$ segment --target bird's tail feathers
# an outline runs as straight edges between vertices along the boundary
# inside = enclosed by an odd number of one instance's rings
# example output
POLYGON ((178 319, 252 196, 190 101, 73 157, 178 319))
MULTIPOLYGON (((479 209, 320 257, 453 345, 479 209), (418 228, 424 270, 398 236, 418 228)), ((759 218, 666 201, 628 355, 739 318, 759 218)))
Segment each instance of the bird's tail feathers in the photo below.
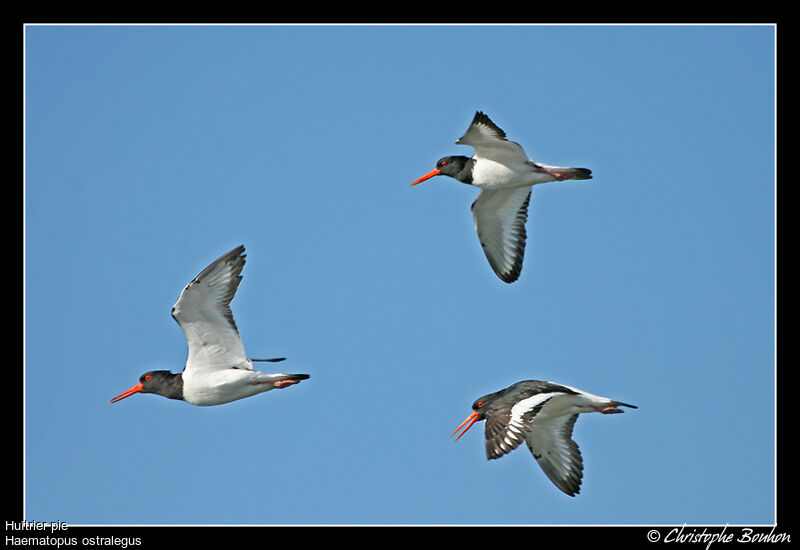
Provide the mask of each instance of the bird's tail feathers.
POLYGON ((531 162, 535 172, 547 174, 559 181, 570 180, 585 180, 593 178, 591 169, 569 167, 553 166, 541 163, 531 162))
POLYGON ((591 170, 583 168, 573 168, 574 175, 571 179, 577 180, 581 180, 592 179, 591 170))

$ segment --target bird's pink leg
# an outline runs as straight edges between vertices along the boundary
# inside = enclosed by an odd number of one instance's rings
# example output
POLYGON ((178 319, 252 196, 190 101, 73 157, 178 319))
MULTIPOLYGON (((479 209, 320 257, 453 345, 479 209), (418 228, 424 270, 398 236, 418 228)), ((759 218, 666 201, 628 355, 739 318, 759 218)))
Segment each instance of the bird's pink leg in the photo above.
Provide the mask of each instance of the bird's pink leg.
POLYGON ((624 411, 612 405, 608 405, 606 406, 598 406, 594 408, 598 411, 603 414, 610 414, 623 413, 624 411))
POLYGON ((541 168, 533 170, 537 173, 542 173, 550 175, 555 178, 559 181, 570 179, 575 175, 567 172, 561 172, 551 171, 541 168))
POLYGON ((297 383, 300 381, 298 380, 294 380, 288 379, 290 380, 282 380, 274 382, 274 387, 277 389, 281 389, 297 383))
POLYGON ((288 379, 290 380, 268 381, 264 381, 252 382, 249 384, 256 385, 273 385, 275 389, 280 389, 296 384, 300 382, 300 380, 294 380, 288 379))

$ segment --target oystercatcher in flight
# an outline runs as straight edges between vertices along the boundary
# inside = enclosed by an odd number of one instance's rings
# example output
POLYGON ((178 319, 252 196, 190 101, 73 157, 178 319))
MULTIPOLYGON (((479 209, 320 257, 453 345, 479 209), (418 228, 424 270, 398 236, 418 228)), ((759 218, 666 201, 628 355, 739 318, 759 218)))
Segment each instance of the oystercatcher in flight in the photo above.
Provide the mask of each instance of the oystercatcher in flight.
POLYGON ((437 175, 446 175, 482 189, 471 207, 478 237, 489 263, 500 279, 508 284, 518 280, 521 271, 526 241, 526 224, 532 185, 554 181, 592 179, 591 171, 585 168, 557 167, 537 162, 529 158, 518 143, 507 140, 505 132, 493 123, 487 115, 478 111, 465 134, 454 143, 472 146, 475 150, 474 157, 458 156, 449 156, 441 158, 434 169, 410 184, 415 185, 437 175))
POLYGON ((548 478, 562 491, 568 495, 575 496, 579 491, 583 473, 582 457, 577 444, 571 439, 573 428, 580 413, 599 412, 605 414, 623 413, 621 406, 633 408, 638 407, 618 401, 598 396, 567 386, 545 381, 526 380, 516 383, 502 390, 479 397, 472 405, 473 412, 456 428, 451 437, 466 425, 456 441, 476 422, 485 420, 485 440, 487 459, 496 459, 515 449, 524 441, 548 478))
POLYGON ((278 362, 286 358, 258 359, 247 358, 242 341, 229 306, 242 278, 240 274, 245 263, 244 246, 239 246, 213 262, 185 287, 172 309, 172 315, 184 331, 188 344, 188 357, 182 373, 174 374, 165 370, 150 371, 140 376, 139 383, 112 399, 113 403, 137 393, 154 393, 173 399, 183 400, 198 406, 219 405, 278 388, 284 388, 309 378, 308 374, 269 374, 253 370, 252 361, 278 362))

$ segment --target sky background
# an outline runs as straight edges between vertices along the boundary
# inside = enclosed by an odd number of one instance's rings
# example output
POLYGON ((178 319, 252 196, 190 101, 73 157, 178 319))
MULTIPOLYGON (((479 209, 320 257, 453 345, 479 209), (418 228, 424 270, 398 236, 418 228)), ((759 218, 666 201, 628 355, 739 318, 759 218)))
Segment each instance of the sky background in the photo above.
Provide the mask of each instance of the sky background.
POLYGON ((24 33, 25 59, 25 520, 94 524, 765 524, 775 522, 775 28, 762 26, 28 26, 24 33), (184 368, 187 343, 169 311, 183 287, 213 260, 242 243, 248 260, 232 309, 250 357, 287 356, 281 365, 261 364, 260 369, 312 375, 300 385, 205 409, 154 395, 136 395, 111 406, 109 399, 133 385, 145 370, 184 368), (478 110, 482 110, 535 160, 592 169, 594 180, 537 185, 531 199, 525 262, 519 281, 508 286, 494 275, 479 246, 469 208, 478 190, 442 176, 410 188, 441 156, 474 152, 456 144, 478 110), (473 399, 524 379, 550 380, 640 406, 621 415, 582 415, 573 431, 585 464, 581 493, 573 499, 554 488, 524 446, 499 460, 486 461, 482 423, 456 442, 449 435, 469 413, 473 399))

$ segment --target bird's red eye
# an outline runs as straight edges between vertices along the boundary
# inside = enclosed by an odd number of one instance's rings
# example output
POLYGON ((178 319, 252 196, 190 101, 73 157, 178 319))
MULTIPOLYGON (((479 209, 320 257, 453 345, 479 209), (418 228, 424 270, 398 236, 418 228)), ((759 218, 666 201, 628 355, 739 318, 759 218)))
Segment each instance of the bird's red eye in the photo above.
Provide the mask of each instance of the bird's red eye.
POLYGON ((479 408, 483 407, 484 405, 484 403, 483 402, 479 402, 475 405, 479 408))
POLYGON ((448 165, 447 161, 442 161, 441 164, 441 166, 446 166, 448 165))
POLYGON ((149 374, 145 375, 145 380, 151 380, 152 376, 149 374))

